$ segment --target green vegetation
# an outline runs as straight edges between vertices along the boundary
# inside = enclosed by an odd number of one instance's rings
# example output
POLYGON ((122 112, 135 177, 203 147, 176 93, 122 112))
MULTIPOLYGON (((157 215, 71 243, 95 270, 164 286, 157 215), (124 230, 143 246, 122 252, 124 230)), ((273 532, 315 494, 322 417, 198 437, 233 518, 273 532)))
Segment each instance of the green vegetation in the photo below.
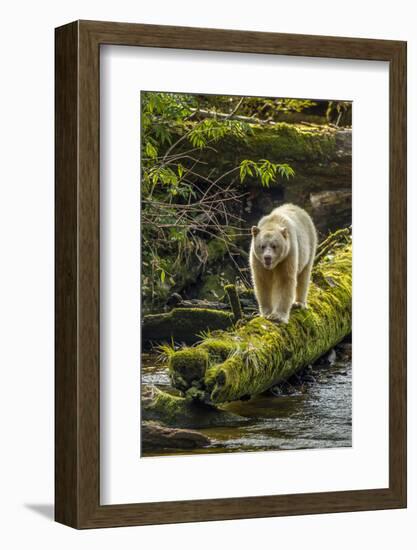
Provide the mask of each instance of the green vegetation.
POLYGON ((336 146, 335 133, 335 129, 326 126, 318 127, 308 127, 301 125, 283 123, 279 123, 270 129, 257 128, 250 146, 261 154, 275 160, 282 159, 299 162, 302 161, 322 161, 334 155, 336 146))
POLYGON ((181 350, 171 356, 170 365, 170 374, 173 385, 179 389, 185 391, 204 377, 208 364, 208 354, 206 350, 202 349, 194 349, 190 348, 181 350))
POLYGON ((151 312, 159 309, 173 292, 179 292, 212 271, 218 281, 212 280, 205 290, 205 296, 216 295, 221 284, 234 283, 237 275, 247 284, 249 282, 242 271, 246 260, 241 253, 249 237, 249 230, 241 207, 250 197, 254 187, 272 190, 280 186, 292 188, 295 183, 305 185, 302 174, 298 177, 299 170, 307 163, 316 167, 323 163, 329 163, 329 169, 338 174, 338 168, 331 165, 331 160, 337 158, 338 148, 336 141, 337 128, 326 123, 327 119, 337 123, 349 119, 350 104, 345 102, 319 102, 301 99, 275 98, 260 98, 151 92, 142 92, 141 97, 142 129, 141 134, 142 171, 141 192, 142 216, 142 294, 144 311, 151 312), (232 268, 220 284, 218 279, 218 267, 226 256, 232 268), (322 124, 281 121, 293 116, 320 119, 322 124))
POLYGON ((301 398, 320 368, 316 359, 328 352, 342 356, 342 345, 332 350, 351 330, 351 235, 348 227, 351 222, 351 102, 150 92, 141 92, 141 289, 143 358, 141 376, 142 451, 151 455, 207 447, 206 452, 241 449, 241 440, 247 429, 251 442, 258 430, 264 447, 270 429, 264 429, 265 418, 279 419, 289 417, 281 400, 302 379, 301 398), (290 201, 306 209, 314 220, 321 243, 318 248, 309 295, 309 310, 292 310, 289 325, 279 325, 260 317, 251 284, 248 261, 252 226, 277 206, 290 201), (250 403, 242 402, 257 395, 250 403))
POLYGON ((142 128, 142 184, 141 191, 142 213, 142 290, 144 307, 148 309, 166 299, 171 292, 179 290, 200 274, 206 265, 233 251, 236 247, 236 234, 243 232, 240 215, 236 210, 236 203, 242 195, 241 184, 248 177, 256 178, 262 186, 268 187, 281 178, 288 179, 294 175, 293 169, 286 163, 279 163, 257 155, 232 161, 225 171, 212 170, 203 157, 208 154, 217 156, 229 139, 242 144, 248 143, 248 137, 256 134, 252 124, 244 120, 237 120, 231 116, 216 117, 218 107, 223 105, 223 98, 219 96, 195 96, 184 94, 143 92, 141 98, 142 128), (210 106, 209 116, 204 115, 203 106, 210 106))

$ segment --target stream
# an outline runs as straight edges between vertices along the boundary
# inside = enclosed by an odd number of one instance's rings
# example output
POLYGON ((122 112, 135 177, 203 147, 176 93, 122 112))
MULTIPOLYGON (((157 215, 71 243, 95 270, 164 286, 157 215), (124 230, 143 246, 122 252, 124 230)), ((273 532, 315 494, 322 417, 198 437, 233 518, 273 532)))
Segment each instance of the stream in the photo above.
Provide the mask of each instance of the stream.
MULTIPOLYGON (((344 347, 336 349, 336 359, 332 362, 313 365, 295 381, 293 379, 277 388, 276 395, 266 394, 248 400, 225 404, 222 408, 250 419, 245 425, 207 428, 196 430, 210 437, 212 444, 208 447, 192 450, 186 449, 154 450, 144 453, 144 456, 151 456, 229 452, 287 450, 323 448, 350 447, 352 443, 352 380, 351 347, 348 343, 344 347)), ((142 354, 142 383, 155 385, 166 391, 171 391, 169 378, 165 366, 158 363, 152 354, 142 354)))

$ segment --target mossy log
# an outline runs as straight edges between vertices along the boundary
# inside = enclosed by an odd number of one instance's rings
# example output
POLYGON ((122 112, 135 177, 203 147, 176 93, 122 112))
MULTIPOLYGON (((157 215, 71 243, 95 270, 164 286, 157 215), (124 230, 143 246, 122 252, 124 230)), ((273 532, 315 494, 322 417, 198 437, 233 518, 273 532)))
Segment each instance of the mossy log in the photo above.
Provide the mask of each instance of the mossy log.
POLYGON ((336 131, 328 126, 307 127, 303 125, 282 123, 278 123, 267 129, 263 127, 254 128, 254 134, 248 146, 264 154, 264 158, 277 158, 281 160, 290 161, 314 161, 334 158, 336 154, 336 131))
POLYGON ((172 426, 178 428, 202 428, 224 426, 231 425, 236 426, 247 422, 247 419, 234 413, 222 410, 214 406, 205 404, 196 400, 173 395, 154 387, 146 387, 143 395, 142 402, 142 421, 157 421, 167 426, 172 426))
POLYGON ((159 342, 171 342, 172 340, 188 344, 196 342, 203 331, 212 330, 224 330, 231 327, 233 323, 233 314, 229 312, 223 311, 199 308, 176 308, 168 313, 145 315, 142 322, 142 338, 144 342, 154 341, 159 342))
POLYGON ((319 252, 326 251, 315 266, 309 292, 309 308, 305 310, 294 310, 287 325, 274 323, 264 318, 258 317, 248 322, 240 321, 233 330, 216 332, 205 339, 198 346, 171 353, 169 359, 170 372, 173 385, 186 394, 198 387, 203 400, 210 403, 220 403, 244 398, 261 393, 277 383, 288 378, 298 370, 313 362, 343 339, 351 330, 351 305, 352 261, 351 238, 348 230, 338 232, 337 238, 329 238, 319 252))
MULTIPOLYGON (((270 125, 252 125, 252 133, 249 139, 242 139, 234 137, 227 137, 222 140, 222 153, 220 157, 216 150, 209 149, 203 150, 202 159, 208 163, 207 169, 215 164, 220 173, 240 163, 244 159, 256 159, 265 158, 275 162, 288 162, 289 164, 311 162, 324 162, 338 160, 341 155, 350 154, 349 149, 350 145, 347 138, 349 131, 343 130, 344 141, 339 138, 340 131, 328 125, 308 125, 280 122, 270 125)), ((245 181, 250 185, 253 184, 258 185, 256 178, 247 177, 245 181)))

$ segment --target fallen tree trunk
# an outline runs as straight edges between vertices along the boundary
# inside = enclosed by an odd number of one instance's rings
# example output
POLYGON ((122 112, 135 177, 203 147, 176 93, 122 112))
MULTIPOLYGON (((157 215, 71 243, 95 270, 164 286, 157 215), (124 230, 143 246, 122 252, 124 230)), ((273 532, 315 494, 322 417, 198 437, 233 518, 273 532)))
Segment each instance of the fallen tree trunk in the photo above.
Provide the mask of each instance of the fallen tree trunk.
POLYGON ((157 421, 167 426, 179 428, 200 428, 215 427, 231 425, 236 426, 247 422, 247 419, 234 413, 222 410, 211 405, 208 405, 191 398, 186 398, 172 395, 155 387, 145 387, 142 399, 142 421, 157 421))
POLYGON ((233 323, 233 314, 225 311, 197 308, 182 308, 178 309, 174 309, 168 313, 145 315, 142 322, 142 340, 145 342, 153 341, 162 342, 171 342, 172 340, 188 344, 196 342, 199 338, 200 333, 209 330, 224 330, 231 327, 233 323))
POLYGON ((321 247, 318 252, 326 252, 315 266, 309 292, 309 309, 292 311, 288 325, 276 324, 266 319, 258 317, 248 322, 241 321, 234 330, 218 332, 205 339, 197 346, 170 353, 169 362, 172 384, 185 393, 199 389, 201 399, 210 403, 220 403, 244 398, 261 393, 277 383, 288 378, 298 370, 313 362, 343 339, 351 330, 351 304, 352 262, 351 239, 348 230, 338 232, 337 238, 327 239, 331 246, 321 247))

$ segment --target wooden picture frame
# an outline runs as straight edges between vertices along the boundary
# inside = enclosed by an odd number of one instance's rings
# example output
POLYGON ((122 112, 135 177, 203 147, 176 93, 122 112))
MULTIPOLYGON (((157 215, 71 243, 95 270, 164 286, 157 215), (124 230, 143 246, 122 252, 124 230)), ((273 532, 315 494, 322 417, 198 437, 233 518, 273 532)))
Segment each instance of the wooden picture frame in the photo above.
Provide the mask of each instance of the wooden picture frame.
POLYGON ((268 33, 85 21, 77 21, 56 29, 56 306, 55 435, 56 439, 55 476, 56 488, 55 521, 77 528, 92 528, 200 521, 399 508, 406 507, 406 42, 268 33), (389 61, 390 109, 389 225, 390 229, 389 287, 389 488, 317 493, 115 505, 100 505, 99 486, 100 405, 99 306, 99 65, 100 46, 106 44, 331 58, 389 61))

